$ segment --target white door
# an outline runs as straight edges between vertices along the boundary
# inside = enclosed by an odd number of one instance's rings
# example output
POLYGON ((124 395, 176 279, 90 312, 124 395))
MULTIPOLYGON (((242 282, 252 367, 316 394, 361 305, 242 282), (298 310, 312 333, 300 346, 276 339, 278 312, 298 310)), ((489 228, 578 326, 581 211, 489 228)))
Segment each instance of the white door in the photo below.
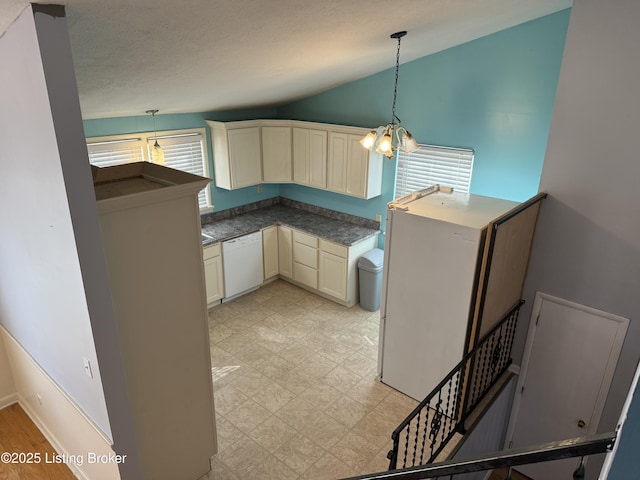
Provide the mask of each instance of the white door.
MULTIPOLYGON (((595 434, 629 321, 623 318, 543 294, 538 293, 535 301, 514 407, 507 437, 509 448, 517 448, 595 434)), ((558 478, 570 478, 579 461, 576 458, 525 466, 517 468, 535 480, 558 478)))

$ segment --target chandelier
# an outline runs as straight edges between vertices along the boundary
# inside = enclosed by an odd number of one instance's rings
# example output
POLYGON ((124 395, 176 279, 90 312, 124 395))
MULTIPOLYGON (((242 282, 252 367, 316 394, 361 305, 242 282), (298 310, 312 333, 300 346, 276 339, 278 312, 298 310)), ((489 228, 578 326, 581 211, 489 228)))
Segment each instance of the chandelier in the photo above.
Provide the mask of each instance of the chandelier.
POLYGON ((399 148, 408 153, 417 149, 418 145, 415 139, 405 127, 401 125, 401 121, 395 113, 396 105, 398 77, 401 38, 408 34, 405 30, 390 35, 390 38, 397 39, 397 46, 394 89, 393 98, 391 122, 376 129, 369 132, 360 142, 366 149, 371 150, 375 147, 377 152, 383 154, 389 158, 393 157, 399 148))

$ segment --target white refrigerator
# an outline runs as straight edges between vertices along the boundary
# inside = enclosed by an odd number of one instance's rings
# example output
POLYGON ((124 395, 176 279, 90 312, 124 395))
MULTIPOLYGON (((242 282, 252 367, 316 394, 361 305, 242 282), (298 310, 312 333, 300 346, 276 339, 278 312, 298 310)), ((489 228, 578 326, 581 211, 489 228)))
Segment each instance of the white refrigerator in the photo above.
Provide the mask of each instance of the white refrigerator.
POLYGON ((471 334, 470 328, 488 224, 519 205, 515 202, 483 196, 456 192, 436 186, 398 199, 388 204, 385 242, 378 367, 381 381, 417 400, 421 400, 432 391, 462 358, 471 334))

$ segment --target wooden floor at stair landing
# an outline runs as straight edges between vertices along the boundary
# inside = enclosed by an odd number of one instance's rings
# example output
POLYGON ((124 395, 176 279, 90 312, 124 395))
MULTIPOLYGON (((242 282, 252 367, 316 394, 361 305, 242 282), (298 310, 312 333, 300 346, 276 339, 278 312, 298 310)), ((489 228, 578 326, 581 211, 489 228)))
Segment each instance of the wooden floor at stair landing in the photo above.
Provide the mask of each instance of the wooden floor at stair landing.
POLYGON ((65 464, 57 463, 45 463, 46 458, 52 459, 57 453, 20 406, 16 403, 0 410, 0 452, 3 456, 0 462, 0 480, 75 480, 76 478, 65 464), (34 458, 33 454, 38 453, 41 460, 40 464, 34 463, 6 462, 7 453, 25 454, 23 458, 29 457, 34 458))

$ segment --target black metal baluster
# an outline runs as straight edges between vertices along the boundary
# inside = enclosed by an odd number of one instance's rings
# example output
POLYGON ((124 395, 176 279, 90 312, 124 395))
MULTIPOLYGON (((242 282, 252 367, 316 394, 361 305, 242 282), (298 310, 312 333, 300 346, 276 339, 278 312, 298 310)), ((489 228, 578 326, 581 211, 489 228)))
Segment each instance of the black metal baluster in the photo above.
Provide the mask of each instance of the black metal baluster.
POLYGON ((448 427, 442 429, 441 441, 440 443, 441 445, 445 443, 445 430, 448 437, 451 430, 450 411, 449 412, 450 404, 452 384, 451 386, 451 379, 448 383, 448 388, 447 392, 446 405, 444 409, 445 417, 444 415, 445 420, 445 424, 448 427))
POLYGON ((442 390, 438 390, 438 399, 435 410, 434 415, 431 421, 431 428, 429 436, 431 441, 430 456, 433 457, 436 446, 437 438, 441 428, 442 424, 442 417, 441 406, 442 400, 441 396, 442 390))
POLYGON ((425 450, 426 442, 428 427, 428 417, 429 419, 428 411, 428 407, 425 407, 425 423, 423 431, 422 440, 421 452, 420 459, 420 464, 422 465, 424 461, 424 454, 425 450))
POLYGON ((483 353, 483 365, 481 381, 481 386, 479 395, 474 400, 474 407, 482 394, 485 390, 487 383, 487 379, 490 378, 490 369, 491 355, 494 347, 495 335, 495 331, 489 338, 489 340, 485 346, 483 353))
POLYGON ((410 429, 410 423, 409 423, 406 428, 406 434, 405 447, 403 463, 402 468, 406 468, 407 464, 406 465, 409 445, 410 429))
POLYGON ((389 470, 394 470, 397 466, 397 459, 399 448, 399 435, 395 435, 395 431, 392 437, 393 445, 392 450, 388 452, 387 457, 389 460, 389 470))
POLYGON ((420 427, 421 419, 421 414, 422 410, 418 410, 417 420, 415 437, 414 446, 413 461, 412 465, 416 465, 417 452, 417 448, 419 436, 420 427))
POLYGON ((504 343, 500 353, 499 365, 498 372, 502 372, 506 365, 507 359, 510 355, 505 354, 509 350, 508 339, 508 322, 501 324, 500 330, 500 336, 504 339, 504 343))
POLYGON ((472 361, 469 359, 463 362, 462 367, 458 372, 456 388, 456 416, 455 414, 456 421, 460 426, 462 435, 464 432, 464 419, 466 418, 465 411, 465 406, 468 399, 469 391, 470 393, 471 378, 467 378, 467 372, 468 366, 472 361))

